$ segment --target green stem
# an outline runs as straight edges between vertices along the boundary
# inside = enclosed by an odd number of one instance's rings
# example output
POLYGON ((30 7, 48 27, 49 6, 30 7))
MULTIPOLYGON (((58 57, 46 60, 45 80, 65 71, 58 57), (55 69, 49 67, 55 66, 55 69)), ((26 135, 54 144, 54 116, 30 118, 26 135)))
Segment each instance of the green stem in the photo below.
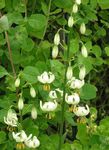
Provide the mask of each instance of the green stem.
POLYGON ((62 105, 61 109, 62 107, 61 114, 61 119, 60 130, 60 134, 59 141, 58 150, 61 150, 62 149, 63 139, 63 135, 64 123, 64 119, 65 105, 65 100, 66 88, 67 78, 66 77, 67 69, 69 65, 69 48, 70 44, 71 32, 71 28, 70 31, 68 39, 68 43, 67 56, 67 61, 65 61, 65 68, 64 81, 63 97, 62 105))
POLYGON ((51 0, 49 0, 48 10, 47 14, 46 23, 43 34, 42 40, 43 40, 47 29, 49 18, 51 6, 51 0))

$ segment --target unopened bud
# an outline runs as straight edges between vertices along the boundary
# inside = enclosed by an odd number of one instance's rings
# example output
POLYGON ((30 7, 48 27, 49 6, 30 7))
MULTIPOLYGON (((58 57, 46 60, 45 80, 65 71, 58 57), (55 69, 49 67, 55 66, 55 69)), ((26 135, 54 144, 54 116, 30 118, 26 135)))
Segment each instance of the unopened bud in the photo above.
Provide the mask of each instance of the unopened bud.
POLYGON ((24 98, 20 97, 18 103, 18 109, 21 110, 23 109, 24 105, 23 99, 24 98))
POLYGON ((36 92, 34 88, 32 87, 30 87, 30 93, 31 97, 35 98, 36 96, 36 92))
POLYGON ((37 117, 37 111, 35 107, 33 107, 31 113, 31 117, 34 119, 38 118, 37 117))
POLYGON ((80 26, 80 32, 81 34, 85 34, 86 30, 86 27, 84 23, 83 22, 80 26))
POLYGON ((83 80, 86 74, 86 71, 85 66, 81 66, 79 74, 79 78, 82 80, 83 80))
POLYGON ((15 81, 15 87, 19 87, 20 83, 20 78, 18 77, 15 81))
POLYGON ((69 81, 72 77, 73 75, 72 67, 70 65, 67 70, 66 76, 69 81))
POLYGON ((52 52, 52 58, 56 58, 58 55, 58 46, 56 45, 54 45, 52 52))
POLYGON ((73 13, 77 13, 78 11, 78 5, 75 3, 73 6, 73 11, 72 9, 73 13))
POLYGON ((76 4, 80 5, 81 4, 81 0, 75 0, 76 4))
POLYGON ((71 15, 68 20, 68 27, 71 27, 69 28, 73 27, 74 21, 73 17, 71 15))
POLYGON ((60 41, 60 37, 59 33, 56 33, 54 37, 54 43, 55 45, 59 45, 60 41))
POLYGON ((88 53, 86 47, 83 45, 81 49, 81 53, 83 57, 87 57, 88 55, 88 53))

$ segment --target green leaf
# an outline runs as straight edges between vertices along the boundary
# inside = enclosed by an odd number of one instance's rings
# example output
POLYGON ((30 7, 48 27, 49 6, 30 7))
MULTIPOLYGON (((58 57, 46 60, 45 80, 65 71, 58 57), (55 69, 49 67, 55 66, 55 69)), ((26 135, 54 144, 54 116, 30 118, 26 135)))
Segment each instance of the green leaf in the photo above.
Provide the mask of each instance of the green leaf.
POLYGON ((101 55, 101 50, 100 46, 96 45, 95 44, 92 48, 92 54, 93 52, 96 57, 100 57, 101 55))
POLYGON ((5 31, 9 29, 9 25, 7 15, 6 17, 5 15, 1 17, 0 20, 0 29, 1 31, 5 31))
POLYGON ((82 99, 87 100, 94 99, 96 96, 96 92, 97 90, 95 86, 90 84, 88 84, 86 83, 80 91, 80 95, 82 99))
POLYGON ((108 57, 109 55, 109 47, 105 47, 105 52, 108 57))
POLYGON ((2 131, 0 131, 0 144, 4 143, 6 139, 6 133, 2 131))
POLYGON ((0 9, 4 8, 5 6, 5 0, 0 0, 0 9))
POLYGON ((78 38, 74 38, 76 39, 71 39, 70 42, 70 51, 69 49, 70 53, 71 58, 79 49, 79 42, 78 38))
POLYGON ((8 73, 4 67, 0 66, 0 78, 1 78, 6 75, 8 74, 8 73))
POLYGON ((109 9, 109 0, 98 0, 98 2, 101 8, 104 9, 109 9))
POLYGON ((55 5, 58 7, 63 8, 67 8, 72 7, 72 0, 54 0, 55 5))
POLYGON ((27 38, 23 43, 22 45, 22 49, 25 51, 30 52, 34 47, 34 43, 32 39, 31 38, 27 38))

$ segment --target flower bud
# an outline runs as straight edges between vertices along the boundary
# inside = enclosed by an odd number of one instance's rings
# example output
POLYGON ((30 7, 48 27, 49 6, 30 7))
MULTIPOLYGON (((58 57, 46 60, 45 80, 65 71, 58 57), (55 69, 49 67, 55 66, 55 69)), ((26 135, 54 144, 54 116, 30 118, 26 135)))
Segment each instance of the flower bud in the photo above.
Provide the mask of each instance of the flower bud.
POLYGON ((35 98, 36 96, 36 92, 34 88, 32 86, 30 89, 30 93, 31 97, 35 98))
POLYGON ((56 33, 54 37, 54 43, 55 45, 59 45, 60 41, 60 37, 59 33, 56 33))
POLYGON ((35 107, 33 107, 31 113, 31 117, 34 119, 38 118, 37 117, 37 111, 35 107))
POLYGON ((81 53, 83 57, 87 57, 88 55, 87 49, 86 48, 84 44, 81 49, 81 53))
POLYGON ((73 17, 71 15, 68 20, 68 27, 71 27, 69 28, 73 27, 74 21, 73 17))
POLYGON ((85 66, 83 66, 80 68, 79 77, 82 81, 83 80, 86 74, 86 71, 85 66))
POLYGON ((52 52, 52 58, 56 58, 58 55, 58 46, 56 45, 54 45, 52 52))
POLYGON ((80 5, 81 4, 81 0, 75 0, 76 4, 80 5))
POLYGON ((81 34, 85 34, 86 30, 86 27, 84 23, 83 22, 80 26, 80 32, 81 34))
POLYGON ((18 109, 21 110, 23 109, 24 105, 23 99, 24 98, 20 97, 18 103, 18 109))
POLYGON ((73 11, 72 9, 73 13, 77 13, 78 11, 78 5, 75 3, 73 6, 73 11))
POLYGON ((20 78, 18 77, 15 81, 15 87, 19 87, 20 83, 20 78))
POLYGON ((72 68, 73 67, 69 66, 66 73, 67 80, 70 80, 72 78, 73 74, 72 68))

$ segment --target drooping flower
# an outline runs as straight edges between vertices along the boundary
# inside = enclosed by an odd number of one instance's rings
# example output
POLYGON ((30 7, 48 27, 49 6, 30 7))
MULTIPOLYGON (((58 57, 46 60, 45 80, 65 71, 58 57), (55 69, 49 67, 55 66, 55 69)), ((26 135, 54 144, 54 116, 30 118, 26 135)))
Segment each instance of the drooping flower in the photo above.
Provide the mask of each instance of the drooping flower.
POLYGON ((18 109, 21 110, 23 109, 24 105, 23 99, 22 96, 21 96, 18 101, 18 109))
POLYGON ((75 77, 72 77, 72 79, 68 81, 68 86, 69 84, 70 88, 75 89, 80 89, 84 84, 84 80, 75 79, 75 77))
POLYGON ((19 142, 24 142, 28 140, 32 137, 32 134, 28 135, 30 136, 28 138, 24 130, 21 130, 21 131, 17 133, 13 132, 12 131, 12 135, 16 142, 21 143, 19 142))
POLYGON ((86 74, 86 70, 85 66, 81 66, 80 68, 79 77, 82 81, 84 79, 86 74))
POLYGON ((53 82, 55 78, 54 74, 51 72, 47 72, 45 71, 44 73, 39 76, 38 75, 38 79, 41 83, 45 84, 49 84, 53 82))
POLYGON ((71 27, 69 28, 73 27, 74 21, 73 16, 70 16, 68 20, 68 27, 71 27))
POLYGON ((58 46, 56 45, 54 45, 52 51, 52 58, 54 58, 55 59, 58 55, 59 49, 58 51, 58 46))
POLYGON ((69 66, 66 73, 67 80, 70 80, 72 78, 73 74, 72 68, 73 67, 69 66))
POLYGON ((19 87, 20 85, 20 78, 18 77, 15 81, 15 87, 19 87))
POLYGON ((90 110, 88 105, 85 106, 87 107, 83 106, 79 106, 77 107, 76 105, 73 111, 75 115, 79 117, 80 115, 80 117, 85 116, 89 114, 90 110))
POLYGON ((88 55, 87 49, 84 44, 81 49, 81 52, 82 56, 86 58, 88 55))
POLYGON ((72 11, 73 13, 77 13, 78 11, 78 6, 76 2, 73 6, 73 10, 72 11))
POLYGON ((65 99, 66 103, 74 105, 76 105, 80 102, 80 98, 78 94, 76 93, 72 93, 72 95, 70 95, 66 94, 65 99))
POLYGON ((12 109, 9 109, 8 114, 7 112, 7 117, 4 117, 4 122, 8 125, 13 127, 17 127, 18 120, 17 115, 15 112, 14 113, 12 109))
POLYGON ((80 26, 80 32, 81 34, 85 34, 86 30, 85 22, 84 24, 83 22, 80 26))
POLYGON ((31 97, 35 98, 36 96, 36 92, 34 88, 34 87, 31 86, 30 89, 30 93, 31 97))
POLYGON ((54 43, 55 45, 59 45, 60 43, 60 36, 58 32, 57 32, 54 37, 54 43))
POLYGON ((37 111, 35 107, 33 107, 31 111, 31 117, 34 119, 38 118, 37 117, 37 111))
POLYGON ((42 111, 49 112, 54 111, 57 107, 57 103, 55 99, 54 102, 48 101, 50 102, 45 102, 43 105, 41 100, 40 102, 40 107, 42 111))
POLYGON ((80 5, 81 4, 81 0, 75 0, 76 4, 80 5))
POLYGON ((49 97, 52 99, 57 99, 57 95, 55 89, 53 92, 53 90, 49 92, 49 97))
POLYGON ((34 137, 30 139, 25 141, 25 145, 29 148, 35 148, 39 147, 40 143, 40 142, 36 136, 32 136, 34 137))

